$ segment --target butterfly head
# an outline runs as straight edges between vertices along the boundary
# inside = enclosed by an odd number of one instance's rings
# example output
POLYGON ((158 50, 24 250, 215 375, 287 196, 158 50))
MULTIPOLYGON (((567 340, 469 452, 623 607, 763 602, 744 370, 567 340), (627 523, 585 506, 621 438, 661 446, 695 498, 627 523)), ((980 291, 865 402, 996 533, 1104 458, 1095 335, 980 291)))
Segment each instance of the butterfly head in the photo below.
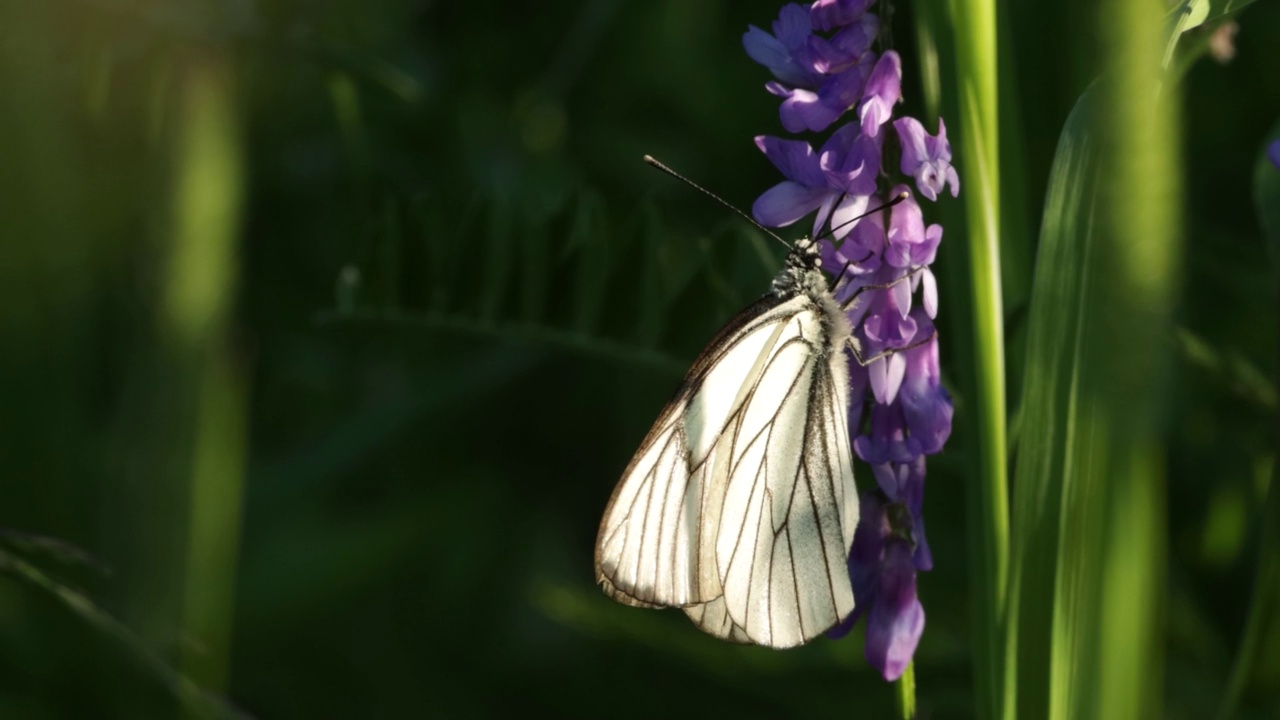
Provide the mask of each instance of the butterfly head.
POLYGON ((820 270, 822 262, 819 243, 805 237, 796 241, 788 254, 783 268, 773 282, 772 287, 774 293, 783 297, 789 297, 804 292, 812 294, 827 290, 826 281, 820 270))

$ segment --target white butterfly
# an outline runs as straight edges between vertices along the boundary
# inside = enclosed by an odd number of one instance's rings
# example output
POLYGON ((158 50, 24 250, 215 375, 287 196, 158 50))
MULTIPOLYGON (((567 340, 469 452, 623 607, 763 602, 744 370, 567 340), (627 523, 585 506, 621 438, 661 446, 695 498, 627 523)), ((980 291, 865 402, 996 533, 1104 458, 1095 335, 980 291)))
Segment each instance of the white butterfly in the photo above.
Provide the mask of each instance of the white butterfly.
POLYGON ((855 605, 846 561, 859 515, 848 427, 849 389, 845 347, 858 354, 845 311, 834 299, 820 268, 819 243, 803 238, 795 243, 768 294, 736 315, 707 345, 641 444, 614 491, 602 519, 595 551, 596 579, 610 597, 636 607, 680 607, 702 631, 731 641, 783 648, 804 644, 848 617, 855 605))

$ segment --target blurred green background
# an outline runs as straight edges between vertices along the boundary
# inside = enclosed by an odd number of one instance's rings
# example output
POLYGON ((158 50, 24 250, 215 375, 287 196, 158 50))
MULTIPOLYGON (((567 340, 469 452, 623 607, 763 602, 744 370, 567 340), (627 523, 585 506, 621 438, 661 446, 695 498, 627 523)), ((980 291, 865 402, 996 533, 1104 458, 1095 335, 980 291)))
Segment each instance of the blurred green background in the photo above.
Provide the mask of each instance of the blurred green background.
MULTIPOLYGON (((722 321, 765 289, 781 255, 743 222, 639 162, 650 152, 744 207, 779 178, 751 138, 781 132, 765 72, 741 52, 741 33, 776 18, 777 0, 585 0, 581 2, 47 0, 0 3, 0 718, 221 716, 322 717, 500 716, 537 711, 559 716, 690 717, 714 712, 782 716, 888 716, 893 692, 863 660, 861 634, 785 652, 723 644, 695 630, 681 614, 623 608, 594 588, 591 556, 599 515, 621 470, 691 359, 722 321)), ((1182 82, 1185 258, 1165 416, 1168 503, 1165 715, 1208 718, 1220 707, 1256 574, 1261 512, 1276 455, 1276 270, 1253 207, 1254 164, 1280 113, 1280 6, 1260 1, 1243 14, 1230 62, 1199 56, 1182 82)), ((1097 1, 1080 3, 1011 2, 999 7, 1013 60, 999 91, 1016 99, 1017 149, 1033 242, 1058 136, 1073 105, 1098 72, 1097 1)), ((974 716, 965 517, 966 397, 957 392, 955 431, 945 454, 931 459, 926 512, 936 568, 919 579, 928 622, 916 659, 921 715, 942 718, 974 716)), ((1241 717, 1280 717, 1280 622, 1254 639, 1263 650, 1241 689, 1241 717)), ((1015 444, 1022 363, 1030 278, 1006 278, 1005 313, 1015 444)), ((906 65, 906 113, 923 115, 911 2, 899 4, 893 37, 906 65)), ((944 376, 957 323, 941 308, 944 376)))

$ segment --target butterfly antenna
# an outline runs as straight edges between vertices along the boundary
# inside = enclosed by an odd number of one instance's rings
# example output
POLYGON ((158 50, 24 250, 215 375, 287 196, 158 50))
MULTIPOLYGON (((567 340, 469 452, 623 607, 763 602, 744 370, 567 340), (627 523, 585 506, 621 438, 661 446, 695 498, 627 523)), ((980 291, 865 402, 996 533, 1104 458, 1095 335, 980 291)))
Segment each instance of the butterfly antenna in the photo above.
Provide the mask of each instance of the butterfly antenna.
POLYGON ((892 207, 904 201, 910 197, 910 193, 904 190, 889 201, 877 207, 867 211, 830 229, 814 238, 815 241, 819 240, 833 234, 841 228, 873 214, 892 207))
POLYGON ((643 159, 648 164, 682 181, 703 193, 745 219, 758 228, 790 249, 791 244, 758 222, 748 214, 710 191, 672 169, 649 155, 645 155, 643 159))

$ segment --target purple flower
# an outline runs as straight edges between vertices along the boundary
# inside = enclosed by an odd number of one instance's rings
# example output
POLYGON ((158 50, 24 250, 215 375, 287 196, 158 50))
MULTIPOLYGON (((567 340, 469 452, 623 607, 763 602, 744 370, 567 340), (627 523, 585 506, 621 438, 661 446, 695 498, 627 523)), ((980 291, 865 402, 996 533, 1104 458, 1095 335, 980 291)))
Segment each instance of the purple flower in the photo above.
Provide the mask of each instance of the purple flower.
POLYGON ((1267 155, 1272 164, 1278 168, 1280 168, 1280 139, 1278 139, 1269 144, 1267 151, 1267 155))
POLYGON ((869 50, 879 31, 879 20, 875 14, 864 14, 852 24, 842 29, 829 39, 814 35, 809 38, 809 54, 812 59, 814 69, 820 73, 829 74, 841 72, 856 63, 862 66, 864 77, 869 74, 874 65, 875 57, 869 50))
POLYGON ((922 306, 930 320, 937 317, 938 296, 936 279, 930 268, 924 266, 912 277, 912 291, 922 288, 921 295, 922 306))
MULTIPOLYGON (((884 254, 885 262, 897 268, 904 268, 924 266, 932 263, 942 236, 942 226, 935 224, 925 227, 921 208, 910 196, 908 198, 893 208, 884 254)), ((890 193, 895 195, 905 190, 905 186, 897 185, 890 193)))
POLYGON ((768 68, 780 80, 795 86, 808 87, 817 87, 822 79, 814 69, 810 51, 811 27, 810 14, 802 6, 793 3, 782 7, 778 20, 774 21, 772 35, 751 24, 743 37, 744 49, 752 59, 768 68))
MULTIPOLYGON (((875 190, 875 180, 880 168, 880 150, 874 140, 853 138, 842 130, 833 135, 824 145, 820 154, 816 154, 807 142, 762 136, 756 138, 756 144, 775 165, 787 179, 768 190, 755 201, 752 209, 754 217, 764 225, 778 227, 788 225, 816 210, 820 210, 814 225, 814 236, 818 235, 821 227, 831 217, 835 226, 865 210, 870 196, 875 190)), ((838 239, 849 233, 853 226, 848 224, 834 235, 838 239)))
MULTIPOLYGON (((885 234, 880 213, 874 213, 854 223, 851 230, 843 240, 824 239, 820 242, 822 266, 836 275, 837 283, 832 295, 840 305, 846 303, 858 289, 872 282, 869 278, 878 277, 875 273, 881 266, 880 256, 883 250, 885 234)), ((867 199, 868 204, 877 205, 881 203, 878 197, 872 196, 867 199)), ((851 325, 854 318, 861 318, 865 312, 850 313, 851 325)))
POLYGON ((854 450, 863 461, 874 465, 892 462, 901 463, 911 462, 921 456, 920 444, 917 440, 906 435, 906 424, 900 404, 875 404, 871 412, 871 432, 869 436, 860 436, 854 439, 854 450))
POLYGON ((758 147, 783 175, 786 179, 763 193, 753 204, 752 211, 756 220, 767 226, 779 227, 789 225, 820 207, 832 195, 832 189, 827 186, 827 177, 822 171, 818 158, 809 143, 798 140, 787 140, 766 136, 758 136, 755 140, 758 147))
MULTIPOLYGON (((862 261, 860 270, 871 271, 879 270, 886 242, 886 234, 884 229, 885 213, 877 212, 860 220, 849 235, 844 240, 844 245, 849 246, 849 252, 855 253, 862 261)), ((868 204, 882 205, 884 200, 876 195, 868 198, 868 204)))
POLYGON ((881 145, 876 139, 860 135, 857 126, 848 124, 835 132, 823 146, 819 159, 821 168, 826 176, 829 186, 847 194, 869 197, 876 192, 876 183, 881 161, 881 145))
POLYGON ((883 555, 879 568, 878 586, 868 616, 865 656, 868 662, 882 672, 883 677, 890 682, 899 678, 911 661, 924 628, 925 617, 923 607, 917 596, 916 573, 909 542, 892 535, 884 543, 883 555))
POLYGON ((888 501, 878 491, 863 494, 861 501, 862 518, 856 530, 849 558, 849 567, 855 598, 855 612, 846 620, 827 634, 832 637, 842 637, 864 613, 868 617, 865 653, 867 661, 879 670, 886 680, 896 680, 911 660, 923 629, 924 611, 916 593, 916 567, 908 531, 897 526, 907 511, 901 502, 888 501))
MULTIPOLYGON (((912 296, 911 282, 904 277, 902 272, 890 266, 884 266, 877 272, 853 282, 867 285, 882 286, 887 284, 891 287, 864 292, 865 302, 855 302, 848 315, 852 324, 861 326, 861 332, 855 332, 867 360, 888 350, 895 350, 907 347, 917 338, 918 322, 910 316, 912 296)), ((892 392, 887 398, 881 402, 892 402, 892 392)))
MULTIPOLYGON (((938 312, 938 283, 930 268, 944 234, 941 225, 927 224, 920 204, 910 195, 890 209, 859 218, 869 208, 904 192, 912 179, 919 193, 933 201, 950 184, 952 196, 958 195, 959 181, 942 121, 935 138, 916 119, 892 117, 901 98, 902 60, 893 50, 877 56, 874 47, 881 33, 880 19, 867 11, 875 0, 818 0, 806 6, 784 5, 771 34, 752 26, 742 40, 749 55, 776 76, 765 88, 782 99, 778 115, 788 132, 823 132, 850 111, 857 117, 833 130, 817 152, 809 142, 761 136, 755 142, 785 178, 760 196, 752 207, 755 218, 764 225, 784 227, 814 213, 813 235, 820 238, 821 266, 834 276, 832 296, 845 308, 858 352, 849 354, 849 425, 854 453, 870 466, 879 488, 862 495, 862 514, 848 558, 856 603, 855 612, 828 635, 840 637, 861 617, 867 617, 866 658, 887 680, 899 677, 913 656, 924 626, 924 611, 916 592, 916 572, 932 569, 932 556, 924 533, 923 504, 926 456, 941 451, 951 432, 953 406, 941 381, 938 340, 933 320, 938 312), (901 150, 900 177, 882 178, 884 143, 897 141, 901 150), (893 122, 897 134, 881 132, 887 122, 893 122)), ((1280 166, 1280 141, 1269 152, 1280 166)))
POLYGON ((814 29, 826 32, 834 28, 849 25, 860 18, 876 0, 818 0, 811 5, 810 11, 812 25, 814 29))
POLYGON ((959 179, 955 169, 950 164, 951 152, 943 120, 939 117, 939 129, 937 137, 928 135, 921 123, 914 118, 904 117, 895 121, 894 125, 902 145, 901 171, 915 178, 917 187, 921 194, 931 200, 936 200, 938 194, 946 184, 950 185, 952 197, 957 197, 959 190, 959 179))
POLYGON ((802 88, 789 88, 778 82, 766 83, 766 90, 784 99, 779 112, 782 125, 790 132, 801 132, 805 130, 816 132, 825 130, 862 96, 867 78, 861 65, 853 65, 840 73, 827 77, 816 92, 802 88))
POLYGON ((872 466, 873 473, 880 488, 890 500, 900 503, 899 509, 909 513, 909 518, 899 514, 898 522, 904 529, 909 526, 910 533, 908 537, 915 545, 913 561, 918 571, 932 570, 932 557, 926 538, 923 519, 923 498, 926 463, 923 455, 908 463, 887 463, 872 466))
POLYGON ((901 98, 901 82, 902 72, 900 58, 895 51, 887 51, 880 57, 867 79, 863 97, 859 106, 858 114, 863 134, 874 137, 878 134, 880 128, 891 116, 893 108, 901 98))
MULTIPOLYGON (((911 437, 918 443, 922 452, 926 454, 935 454, 941 451, 951 432, 953 407, 949 396, 941 382, 937 339, 935 335, 928 342, 900 353, 905 359, 904 377, 898 395, 901 401, 906 425, 911 437)), ((933 333, 930 326, 928 332, 933 333)))
POLYGON ((855 608, 853 613, 843 622, 828 631, 828 636, 834 638, 843 637, 869 608, 874 599, 875 591, 878 587, 879 573, 884 547, 884 541, 892 531, 886 509, 887 502, 881 492, 871 491, 860 495, 860 518, 847 561, 855 597, 855 608))
POLYGON ((862 98, 866 82, 876 59, 869 49, 879 30, 878 18, 860 13, 839 25, 847 25, 830 38, 813 35, 810 13, 799 5, 790 4, 783 7, 770 35, 754 25, 743 35, 743 45, 749 56, 769 69, 778 81, 765 84, 768 91, 785 99, 780 108, 780 121, 789 132, 822 131, 862 98))

